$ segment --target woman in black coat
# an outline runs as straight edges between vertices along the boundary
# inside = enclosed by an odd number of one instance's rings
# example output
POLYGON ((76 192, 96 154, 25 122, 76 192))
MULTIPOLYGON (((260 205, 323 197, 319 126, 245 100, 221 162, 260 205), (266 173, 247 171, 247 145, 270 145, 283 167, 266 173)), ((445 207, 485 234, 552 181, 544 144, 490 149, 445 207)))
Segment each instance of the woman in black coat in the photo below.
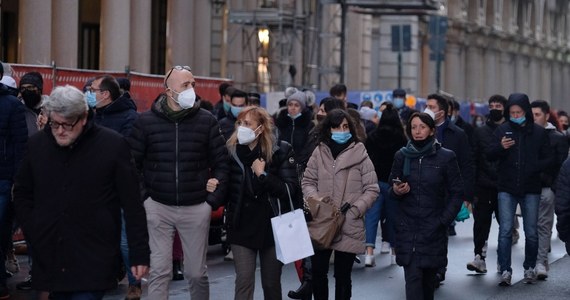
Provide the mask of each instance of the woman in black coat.
POLYGON ((390 177, 393 183, 392 187, 398 206, 395 228, 396 234, 396 260, 399 265, 404 267, 407 299, 433 299, 437 269, 447 265, 447 246, 448 242, 447 229, 456 216, 460 209, 464 193, 463 184, 455 154, 451 151, 441 147, 435 138, 435 122, 428 113, 414 113, 409 119, 406 130, 410 140, 407 146, 396 153, 390 177))
MULTIPOLYGON (((277 260, 270 218, 278 215, 277 201, 280 201, 281 213, 291 210, 289 197, 294 201, 299 190, 294 153, 291 146, 285 142, 276 143, 269 114, 262 108, 252 106, 244 109, 237 118, 235 131, 227 142, 227 146, 232 158, 230 170, 230 187, 227 211, 228 215, 228 240, 233 251, 236 274, 235 299, 253 299, 255 278, 256 260, 259 253, 262 287, 266 299, 281 299, 281 275, 282 263, 277 260)), ((298 201, 293 206, 301 207, 298 201)))

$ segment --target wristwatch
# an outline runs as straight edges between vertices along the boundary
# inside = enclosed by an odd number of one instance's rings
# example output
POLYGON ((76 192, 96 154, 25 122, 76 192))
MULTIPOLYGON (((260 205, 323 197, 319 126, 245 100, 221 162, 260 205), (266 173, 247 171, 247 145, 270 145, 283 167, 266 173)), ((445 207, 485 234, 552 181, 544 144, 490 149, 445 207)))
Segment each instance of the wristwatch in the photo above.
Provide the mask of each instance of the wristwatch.
POLYGON ((258 180, 261 182, 262 182, 266 179, 267 175, 267 174, 265 171, 263 172, 258 176, 258 180))

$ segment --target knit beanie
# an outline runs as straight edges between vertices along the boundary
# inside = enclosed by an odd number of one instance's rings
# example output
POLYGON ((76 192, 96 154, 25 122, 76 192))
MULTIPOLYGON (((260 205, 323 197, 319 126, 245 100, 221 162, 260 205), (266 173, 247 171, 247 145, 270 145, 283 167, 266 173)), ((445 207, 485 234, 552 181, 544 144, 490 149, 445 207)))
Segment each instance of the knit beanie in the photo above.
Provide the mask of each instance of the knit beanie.
POLYGON ((298 91, 294 93, 287 98, 287 104, 291 101, 297 101, 299 104, 300 102, 301 110, 301 111, 305 109, 306 107, 306 98, 307 98, 305 93, 300 91, 298 91))
POLYGON ((30 84, 36 87, 41 91, 43 90, 43 80, 41 74, 37 72, 29 72, 24 75, 20 80, 19 86, 21 87, 24 84, 30 84))

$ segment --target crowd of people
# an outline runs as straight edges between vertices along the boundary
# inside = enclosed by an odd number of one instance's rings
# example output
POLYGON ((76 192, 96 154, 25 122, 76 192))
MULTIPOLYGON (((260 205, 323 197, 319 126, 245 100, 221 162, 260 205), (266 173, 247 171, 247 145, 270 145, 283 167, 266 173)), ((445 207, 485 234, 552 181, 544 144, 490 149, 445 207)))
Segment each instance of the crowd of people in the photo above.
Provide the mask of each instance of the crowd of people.
POLYGON ((212 212, 222 207, 225 214, 224 237, 231 250, 225 258, 235 265, 235 299, 253 299, 256 268, 259 261, 264 299, 282 299, 281 275, 283 264, 277 259, 270 219, 280 213, 304 207, 304 199, 328 197, 343 212, 345 220, 329 248, 315 247, 314 255, 295 263, 301 283, 287 294, 291 299, 329 299, 329 262, 334 263, 334 299, 350 299, 352 294, 351 270, 363 254, 365 267, 376 267, 375 250, 380 226, 381 253, 390 253, 392 263, 403 267, 407 299, 433 299, 435 291, 445 279, 449 236, 455 236, 455 221, 461 208, 470 208, 474 217, 473 234, 474 258, 465 265, 468 270, 486 274, 486 251, 494 214, 500 227, 497 245, 500 286, 510 286, 512 277, 511 246, 518 240, 517 221, 521 216, 525 236, 524 283, 548 278, 548 255, 556 211, 559 236, 570 253, 570 175, 568 113, 553 110, 545 99, 531 101, 526 94, 494 95, 488 99, 489 115, 471 115, 471 123, 460 115, 460 104, 448 94, 428 94, 424 112, 406 106, 406 90, 398 89, 378 107, 365 100, 359 106, 347 101, 347 87, 341 83, 330 88, 330 96, 317 102, 312 91, 286 88, 279 110, 272 115, 260 106, 260 94, 245 92, 225 82, 219 86, 220 100, 214 107, 196 95, 194 75, 188 66, 174 66, 164 76, 164 89, 148 111, 138 113, 128 79, 104 75, 88 80, 82 91, 70 85, 55 87, 49 96, 42 94, 43 80, 39 72, 26 73, 18 82, 0 72, 0 300, 11 297, 5 280, 19 269, 13 250, 12 235, 15 226, 23 229, 30 258, 30 276, 16 288, 38 290, 41 299, 102 299, 126 274, 129 286, 125 299, 141 299, 142 291, 141 279, 148 275, 148 299, 168 299, 170 280, 187 279, 191 299, 209 299, 210 293, 206 259, 212 212))

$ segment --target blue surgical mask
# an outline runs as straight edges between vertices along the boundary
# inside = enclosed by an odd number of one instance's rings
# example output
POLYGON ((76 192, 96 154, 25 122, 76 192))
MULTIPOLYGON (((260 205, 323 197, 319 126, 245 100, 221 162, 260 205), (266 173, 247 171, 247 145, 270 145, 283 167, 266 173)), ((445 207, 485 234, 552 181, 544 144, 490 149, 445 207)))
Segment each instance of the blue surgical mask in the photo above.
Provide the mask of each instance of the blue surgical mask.
POLYGON ((301 116, 301 113, 300 112, 295 115, 292 115, 288 113, 288 115, 291 119, 295 120, 297 118, 301 116))
POLYGON ((455 123, 457 121, 457 117, 454 115, 453 114, 450 118, 451 122, 455 123))
POLYGON ((404 100, 405 99, 397 97, 399 98, 394 98, 393 101, 394 106, 398 109, 402 108, 404 105, 404 100))
POLYGON ((516 118, 510 117, 510 121, 519 125, 522 125, 526 120, 525 116, 521 116, 523 117, 516 118))
POLYGON ((223 100, 222 99, 223 103, 223 108, 226 113, 229 112, 230 112, 231 106, 231 104, 223 100))
POLYGON ((382 113, 382 111, 378 111, 378 113, 377 111, 378 119, 381 119, 382 113))
POLYGON ((349 132, 332 132, 331 135, 331 139, 335 142, 339 144, 344 144, 349 141, 352 137, 352 134, 349 132))
POLYGON ((88 91, 85 94, 85 100, 86 100, 89 107, 93 108, 96 106, 97 102, 96 96, 94 92, 88 91))
POLYGON ((233 116, 237 118, 237 117, 239 114, 243 109, 243 107, 239 107, 233 106, 230 105, 230 109, 233 116))

